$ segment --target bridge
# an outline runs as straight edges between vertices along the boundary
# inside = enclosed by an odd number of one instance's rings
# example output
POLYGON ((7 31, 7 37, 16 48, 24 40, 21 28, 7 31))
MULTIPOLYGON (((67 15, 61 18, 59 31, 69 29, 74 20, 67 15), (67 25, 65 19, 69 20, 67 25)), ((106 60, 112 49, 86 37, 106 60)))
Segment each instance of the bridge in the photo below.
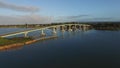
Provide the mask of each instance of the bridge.
POLYGON ((73 31, 73 29, 83 29, 84 30, 89 28, 90 27, 92 26, 85 24, 59 24, 61 25, 56 25, 48 26, 40 28, 36 28, 28 30, 17 32, 10 33, 2 35, 0 35, 1 38, 4 38, 13 36, 17 35, 24 34, 24 37, 28 37, 28 33, 36 31, 41 31, 41 36, 45 36, 46 34, 45 35, 44 30, 48 29, 52 29, 52 33, 55 34, 57 34, 56 29, 60 28, 63 33, 67 28, 69 32, 70 31, 73 31))

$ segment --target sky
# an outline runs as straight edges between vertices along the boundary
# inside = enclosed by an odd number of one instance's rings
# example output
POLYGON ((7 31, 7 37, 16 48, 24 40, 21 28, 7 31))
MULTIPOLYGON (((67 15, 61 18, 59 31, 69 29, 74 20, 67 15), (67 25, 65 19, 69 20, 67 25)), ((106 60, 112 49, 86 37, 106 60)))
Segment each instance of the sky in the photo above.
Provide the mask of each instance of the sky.
POLYGON ((33 24, 45 24, 53 22, 70 22, 72 21, 83 22, 102 21, 120 21, 120 7, 119 9, 120 4, 120 0, 0 0, 0 24, 26 24, 24 23, 33 24))

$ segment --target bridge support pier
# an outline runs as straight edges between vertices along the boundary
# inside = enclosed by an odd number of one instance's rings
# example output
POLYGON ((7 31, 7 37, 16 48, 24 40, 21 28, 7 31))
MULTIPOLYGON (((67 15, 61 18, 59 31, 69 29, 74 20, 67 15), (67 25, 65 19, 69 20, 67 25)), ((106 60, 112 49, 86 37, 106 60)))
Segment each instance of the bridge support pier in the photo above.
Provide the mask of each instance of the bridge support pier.
POLYGON ((55 27, 53 29, 53 34, 56 35, 57 33, 55 27))
POLYGON ((79 30, 81 30, 82 29, 80 24, 79 26, 79 30))
POLYGON ((44 29, 42 29, 41 32, 41 36, 46 36, 45 32, 44 34, 44 29))
POLYGON ((69 27, 68 31, 72 31, 71 26, 70 24, 69 27))
POLYGON ((63 25, 62 28, 62 32, 65 32, 65 29, 63 25))
POLYGON ((24 35, 24 37, 28 37, 28 32, 25 32, 24 35))
POLYGON ((87 27, 86 26, 85 24, 83 27, 84 32, 85 31, 87 27))

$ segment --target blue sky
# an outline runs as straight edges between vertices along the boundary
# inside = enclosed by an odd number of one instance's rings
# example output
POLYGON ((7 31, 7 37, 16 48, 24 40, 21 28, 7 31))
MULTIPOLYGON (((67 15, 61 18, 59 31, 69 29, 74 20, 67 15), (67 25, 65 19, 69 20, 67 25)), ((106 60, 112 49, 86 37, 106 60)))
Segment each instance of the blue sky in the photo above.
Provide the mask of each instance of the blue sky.
MULTIPOLYGON (((119 8, 120 4, 120 0, 0 0, 1 1, 5 3, 10 4, 8 3, 20 6, 33 6, 39 9, 39 11, 35 12, 33 12, 35 14, 42 16, 52 17, 54 22, 71 21, 120 21, 120 10, 119 8)), ((27 15, 31 14, 32 12, 25 12, 13 10, 8 9, 4 8, 0 8, 0 15, 27 15)))

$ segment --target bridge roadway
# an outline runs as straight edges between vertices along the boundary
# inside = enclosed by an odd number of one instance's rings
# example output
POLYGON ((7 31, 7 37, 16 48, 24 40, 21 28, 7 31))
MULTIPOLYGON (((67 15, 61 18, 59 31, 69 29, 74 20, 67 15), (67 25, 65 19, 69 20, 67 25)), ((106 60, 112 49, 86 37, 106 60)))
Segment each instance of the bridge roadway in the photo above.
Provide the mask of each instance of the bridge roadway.
MULTIPOLYGON (((56 28, 61 26, 65 27, 63 26, 70 26, 74 25, 72 26, 78 25, 79 26, 83 26, 83 28, 88 27, 91 25, 81 24, 63 24, 61 25, 56 25, 50 26, 39 28, 32 29, 23 31, 15 32, 2 35, 0 35, 0 37, 4 38, 7 37, 18 35, 22 34, 26 35, 24 36, 27 37, 27 34, 30 32, 38 31, 41 30, 42 31, 41 34, 44 35, 45 34, 43 30, 51 28, 56 28)), ((53 29, 53 33, 56 33, 55 29, 53 29)))

